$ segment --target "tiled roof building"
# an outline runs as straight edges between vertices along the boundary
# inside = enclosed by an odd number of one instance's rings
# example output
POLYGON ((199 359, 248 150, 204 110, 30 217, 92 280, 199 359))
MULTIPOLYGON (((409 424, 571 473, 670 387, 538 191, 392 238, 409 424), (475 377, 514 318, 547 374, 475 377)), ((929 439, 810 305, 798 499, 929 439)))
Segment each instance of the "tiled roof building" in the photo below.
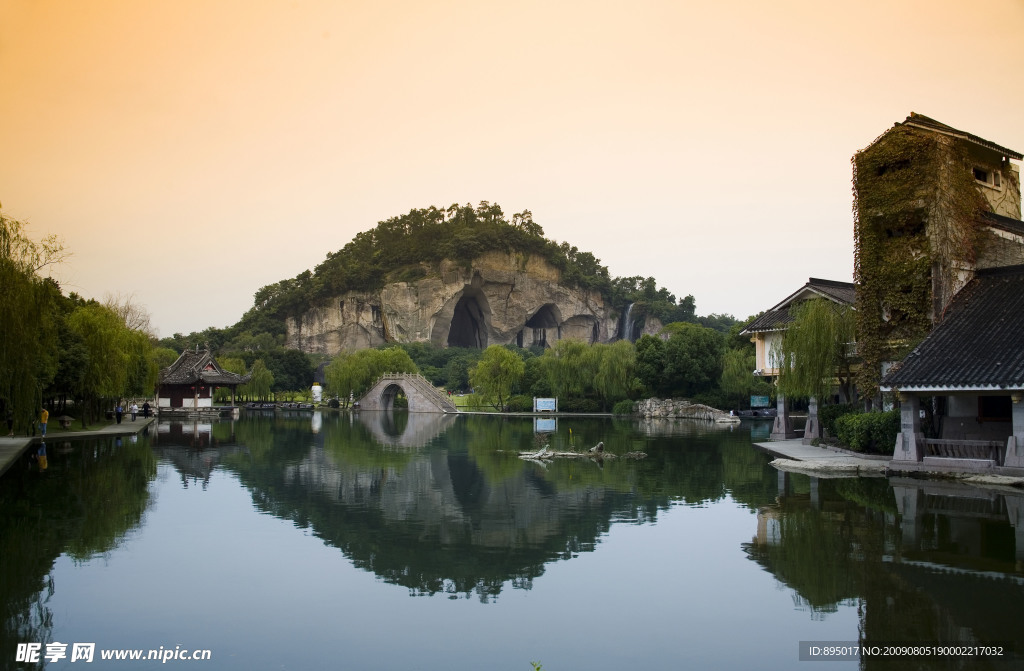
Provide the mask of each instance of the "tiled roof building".
POLYGON ((894 450, 894 463, 938 468, 954 466, 959 470, 1011 469, 1024 473, 1024 265, 980 270, 971 281, 955 295, 943 319, 921 343, 882 379, 882 390, 901 392, 901 432, 894 450), (942 407, 938 438, 926 438, 920 419, 921 397, 935 397, 942 407))
POLYGON ((975 278, 955 295, 943 321, 893 370, 883 379, 883 389, 922 392, 1024 390, 1024 266, 979 270, 975 278))
POLYGON ((793 320, 791 309, 807 300, 814 298, 823 298, 843 306, 853 306, 855 301, 855 287, 853 283, 813 278, 809 278, 808 282, 798 290, 765 312, 747 326, 741 333, 752 336, 751 340, 755 343, 757 374, 769 378, 774 377, 777 373, 776 365, 771 360, 771 348, 793 320))
POLYGON ((236 387, 249 381, 252 375, 241 375, 223 370, 214 358, 209 350, 200 350, 193 351, 185 350, 172 365, 161 370, 157 388, 157 409, 192 409, 212 408, 213 392, 219 387, 230 387, 233 394, 236 387))

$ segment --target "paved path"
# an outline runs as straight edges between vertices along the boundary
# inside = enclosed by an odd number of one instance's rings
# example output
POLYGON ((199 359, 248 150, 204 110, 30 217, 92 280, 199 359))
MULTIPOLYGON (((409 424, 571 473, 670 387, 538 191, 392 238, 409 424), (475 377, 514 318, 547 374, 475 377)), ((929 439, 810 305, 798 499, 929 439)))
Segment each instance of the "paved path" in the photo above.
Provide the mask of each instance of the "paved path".
POLYGON ((851 474, 880 474, 887 470, 890 456, 872 456, 855 454, 825 446, 815 446, 803 444, 802 439, 784 440, 759 443, 754 443, 755 446, 779 457, 772 464, 782 470, 813 471, 818 473, 851 474))
MULTIPOLYGON (((128 435, 139 432, 157 419, 154 416, 147 419, 139 418, 133 422, 128 418, 124 419, 121 424, 113 423, 109 425, 95 430, 85 431, 65 431, 55 427, 56 423, 51 420, 48 424, 48 433, 46 440, 52 443, 60 441, 92 438, 115 435, 128 435)), ((32 445, 42 442, 43 438, 38 435, 34 437, 18 436, 10 437, 0 436, 0 475, 7 471, 32 445)))

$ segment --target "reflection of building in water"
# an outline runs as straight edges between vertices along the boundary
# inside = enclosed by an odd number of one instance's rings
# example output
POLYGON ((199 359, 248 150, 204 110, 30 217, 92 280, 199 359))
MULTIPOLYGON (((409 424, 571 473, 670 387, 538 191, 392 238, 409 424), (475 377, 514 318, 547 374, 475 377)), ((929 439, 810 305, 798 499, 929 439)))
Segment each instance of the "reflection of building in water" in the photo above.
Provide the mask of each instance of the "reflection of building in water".
POLYGON ((200 484, 203 489, 207 488, 211 474, 224 457, 228 455, 247 452, 247 448, 235 442, 233 430, 234 422, 228 421, 215 423, 196 421, 160 422, 152 442, 153 450, 159 457, 172 463, 180 475, 183 486, 187 488, 191 484, 200 484))
POLYGON ((892 484, 900 520, 902 558, 949 566, 953 568, 985 570, 989 563, 986 558, 996 554, 1015 561, 1017 571, 1024 572, 1024 494, 1003 493, 939 481, 923 482, 905 478, 892 478, 892 484))
MULTIPOLYGON (((812 497, 811 477, 793 475, 781 491, 776 505, 759 509, 755 537, 743 548, 749 557, 794 591, 794 599, 809 609, 813 618, 821 618, 841 605, 855 606, 860 616, 861 644, 898 641, 925 641, 929 644, 1004 645, 1020 640, 1019 627, 1024 620, 1024 532, 1024 494, 981 490, 956 483, 895 479, 891 481, 856 478, 816 481, 817 497, 812 497)), ((1004 669, 1021 668, 1024 650, 1011 650, 1002 659, 987 659, 985 668, 1004 669)), ((903 669, 906 660, 861 658, 862 669, 903 669)), ((970 664, 948 668, 975 668, 970 664)))

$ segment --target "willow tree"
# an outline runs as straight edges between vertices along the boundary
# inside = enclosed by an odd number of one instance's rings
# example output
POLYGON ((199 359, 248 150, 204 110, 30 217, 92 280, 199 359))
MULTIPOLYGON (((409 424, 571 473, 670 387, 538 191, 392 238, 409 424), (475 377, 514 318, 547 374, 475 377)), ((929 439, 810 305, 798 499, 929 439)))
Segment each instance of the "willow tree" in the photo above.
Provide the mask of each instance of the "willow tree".
POLYGON ((597 360, 591 347, 586 342, 570 339, 564 339, 558 341, 540 357, 542 369, 555 396, 582 398, 588 391, 592 390, 597 373, 597 360))
POLYGON ((324 374, 329 392, 339 397, 342 403, 346 404, 349 396, 358 397, 367 391, 381 375, 388 373, 417 373, 418 368, 406 351, 399 347, 391 347, 384 349, 365 349, 350 353, 342 353, 334 358, 326 368, 324 374))
POLYGON ((270 398, 271 390, 274 380, 273 373, 267 368, 262 359, 257 359, 253 364, 250 371, 251 376, 249 383, 239 386, 239 392, 247 398, 262 401, 270 398))
POLYGON ((76 308, 67 318, 67 325, 84 347, 86 353, 83 370, 75 390, 76 397, 83 401, 82 425, 86 427, 91 417, 100 411, 105 402, 118 399, 125 395, 136 376, 144 374, 138 360, 148 352, 148 341, 144 336, 128 329, 120 317, 112 310, 97 303, 87 303, 76 308))
POLYGON ((855 317, 853 309, 817 297, 794 307, 791 314, 793 318, 774 353, 779 369, 778 391, 790 397, 828 398, 838 384, 841 398, 847 400, 851 399, 851 360, 848 349, 855 339, 855 317))
POLYGON ((606 408, 615 401, 628 398, 640 385, 639 381, 636 376, 636 354, 634 346, 628 340, 620 340, 609 345, 597 344, 591 346, 597 360, 597 370, 594 379, 594 386, 606 408))
POLYGON ((525 370, 525 361, 519 356, 505 347, 498 345, 491 345, 484 352, 477 365, 470 370, 470 381, 475 393, 479 395, 483 401, 491 405, 498 410, 503 409, 514 388, 522 380, 525 370))
POLYGON ((50 384, 57 371, 57 327, 60 291, 55 282, 39 275, 42 269, 63 259, 65 255, 59 240, 52 235, 37 243, 27 236, 27 224, 7 217, 0 211, 0 398, 12 412, 19 427, 31 424, 42 402, 42 390, 50 384))

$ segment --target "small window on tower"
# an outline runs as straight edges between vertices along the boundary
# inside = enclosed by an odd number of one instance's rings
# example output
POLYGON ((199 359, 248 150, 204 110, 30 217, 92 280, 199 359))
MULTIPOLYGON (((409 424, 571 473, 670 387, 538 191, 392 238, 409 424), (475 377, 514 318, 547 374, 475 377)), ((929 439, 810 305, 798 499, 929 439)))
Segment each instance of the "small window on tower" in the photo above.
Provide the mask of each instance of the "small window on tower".
POLYGON ((976 180, 987 184, 990 181, 989 172, 983 169, 978 167, 973 167, 973 174, 976 180))

